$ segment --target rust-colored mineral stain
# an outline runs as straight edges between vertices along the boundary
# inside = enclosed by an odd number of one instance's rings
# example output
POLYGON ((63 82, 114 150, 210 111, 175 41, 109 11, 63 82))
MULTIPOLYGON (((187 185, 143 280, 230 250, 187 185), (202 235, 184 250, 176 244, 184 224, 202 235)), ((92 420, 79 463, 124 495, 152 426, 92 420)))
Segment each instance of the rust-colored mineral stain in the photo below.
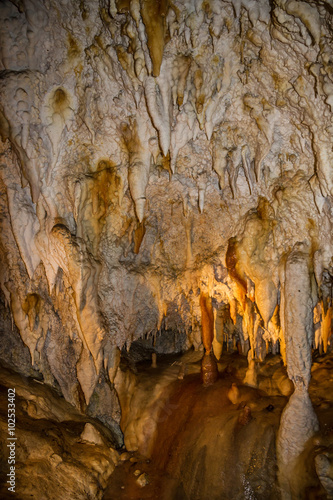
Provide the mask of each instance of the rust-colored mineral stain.
POLYGON ((238 259, 237 252, 237 243, 238 243, 236 238, 230 238, 226 255, 226 266, 231 277, 233 279, 243 288, 244 292, 248 291, 247 290, 247 284, 244 278, 240 274, 237 268, 238 259))
POLYGON ((33 294, 28 294, 25 300, 22 305, 22 308, 26 315, 27 314, 33 309, 35 309, 36 313, 38 314, 40 310, 41 300, 39 295, 35 293, 31 293, 33 294))
POLYGON ((146 231, 144 222, 140 223, 139 223, 135 231, 134 232, 134 248, 133 252, 136 254, 138 254, 146 231))
POLYGON ((69 99, 65 90, 59 87, 59 88, 55 90, 53 95, 52 98, 52 102, 53 110, 61 114, 64 112, 69 105, 69 99))
POLYGON ((116 0, 116 3, 117 11, 121 13, 129 12, 130 10, 130 0, 116 0))
POLYGON ((148 41, 148 45, 153 67, 153 76, 159 76, 160 72, 160 67, 162 62, 165 40, 165 20, 169 5, 169 0, 141 0, 141 14, 146 30, 148 41))
POLYGON ((118 197, 116 193, 117 193, 120 186, 121 180, 117 173, 116 169, 107 161, 101 161, 98 165, 98 171, 91 174, 90 176, 93 181, 91 184, 90 194, 93 201, 94 211, 95 215, 98 214, 98 218, 101 219, 105 217, 108 206, 118 197))
POLYGON ((202 336, 203 344, 207 353, 211 353, 210 352, 212 348, 212 344, 214 337, 214 318, 212 306, 211 299, 208 294, 202 292, 200 296, 201 319, 202 323, 202 336))
POLYGON ((80 49, 77 42, 73 36, 72 36, 69 32, 67 36, 68 48, 68 56, 69 60, 73 60, 74 59, 80 55, 80 49))

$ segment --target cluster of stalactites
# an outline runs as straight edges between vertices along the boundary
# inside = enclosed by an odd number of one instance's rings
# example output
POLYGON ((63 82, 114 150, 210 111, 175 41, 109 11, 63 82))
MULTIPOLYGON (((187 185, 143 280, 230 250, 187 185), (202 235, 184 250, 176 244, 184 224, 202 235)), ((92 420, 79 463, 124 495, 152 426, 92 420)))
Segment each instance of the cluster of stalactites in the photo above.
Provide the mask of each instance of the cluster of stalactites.
MULTIPOLYGON (((118 43, 116 53, 123 70, 127 72, 133 84, 138 108, 146 107, 147 114, 142 120, 150 120, 152 127, 139 138, 141 154, 137 156, 138 148, 129 146, 129 184, 139 222, 143 221, 150 161, 162 163, 171 173, 175 172, 179 151, 192 140, 196 140, 201 131, 205 133, 211 154, 210 162, 219 177, 220 188, 224 189, 227 177, 233 199, 237 196, 237 179, 242 168, 251 195, 256 182, 260 182, 264 162, 271 150, 279 123, 282 118, 277 105, 273 106, 266 99, 249 92, 243 94, 240 102, 251 118, 256 137, 255 146, 245 125, 244 130, 236 124, 224 124, 227 110, 232 98, 232 89, 247 82, 242 75, 246 74, 244 48, 246 44, 250 45, 251 58, 273 42, 288 45, 295 43, 318 47, 325 34, 323 26, 324 14, 307 2, 254 2, 246 0, 195 2, 188 4, 180 4, 154 0, 111 1, 111 24, 115 19, 123 26, 122 35, 123 45, 118 43), (244 38, 240 47, 231 42, 228 34, 233 30, 244 38), (248 19, 246 29, 240 25, 244 16, 248 19), (200 44, 206 47, 204 58, 200 49, 200 44), (177 38, 177 50, 175 55, 173 44, 177 38), (269 25, 270 30, 262 28, 269 25)), ((329 193, 333 187, 328 168, 331 157, 326 134, 317 137, 313 152, 318 170, 310 183, 315 192, 329 193)), ((312 64, 310 72, 317 79, 316 88, 321 88, 327 105, 332 106, 333 86, 327 64, 327 54, 324 50, 320 57, 321 62, 312 64)), ((323 112, 312 111, 307 95, 317 99, 317 91, 312 88, 309 82, 300 76, 294 86, 296 93, 308 103, 311 119, 322 120, 323 112)), ((206 180, 204 175, 197 178, 199 211, 203 211, 206 187, 206 180)))
POLYGON ((263 361, 269 352, 275 353, 280 352, 293 380, 297 378, 292 371, 293 358, 300 354, 290 355, 295 349, 293 345, 293 337, 297 338, 292 326, 297 320, 293 317, 298 309, 302 317, 302 332, 299 342, 299 348, 307 352, 313 347, 324 353, 331 349, 332 321, 332 281, 329 274, 322 269, 323 262, 318 260, 321 254, 313 251, 310 243, 296 243, 293 249, 279 255, 274 244, 274 230, 276 223, 271 205, 266 199, 261 198, 257 210, 250 213, 245 221, 244 231, 238 238, 230 238, 226 254, 226 265, 231 282, 229 304, 218 308, 211 314, 215 322, 211 331, 208 327, 207 316, 208 308, 204 309, 202 305, 211 303, 201 297, 200 302, 202 313, 202 332, 205 349, 209 352, 212 344, 217 360, 221 356, 224 341, 233 349, 248 355, 249 361, 263 361), (213 332, 212 340, 207 336, 209 331, 213 332))

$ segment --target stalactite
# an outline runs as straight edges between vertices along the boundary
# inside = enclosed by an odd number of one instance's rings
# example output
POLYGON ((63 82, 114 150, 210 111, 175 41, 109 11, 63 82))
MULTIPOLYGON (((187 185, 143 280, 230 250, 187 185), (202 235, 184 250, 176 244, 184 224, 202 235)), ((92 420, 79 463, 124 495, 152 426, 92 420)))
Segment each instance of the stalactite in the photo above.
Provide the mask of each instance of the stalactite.
POLYGON ((166 66, 159 78, 155 80, 153 77, 147 77, 145 84, 145 93, 148 109, 153 123, 159 134, 159 139, 162 151, 165 157, 169 152, 171 132, 170 115, 171 92, 170 88, 168 71, 168 67, 166 66))
POLYGON ((162 61, 164 48, 165 28, 165 19, 167 14, 169 2, 165 0, 160 1, 156 0, 141 0, 141 13, 143 21, 145 25, 148 41, 148 46, 153 66, 153 76, 157 77, 160 73, 160 68, 162 61))
POLYGON ((273 282, 268 278, 263 280, 256 284, 255 291, 255 300, 258 307, 260 313, 264 321, 265 327, 266 329, 268 326, 268 324, 274 313, 277 303, 277 291, 275 286, 273 282))
POLYGON ((227 154, 227 150, 220 148, 217 146, 214 147, 213 156, 213 167, 219 178, 219 185, 221 190, 223 190, 225 186, 225 174, 227 167, 228 159, 227 154))
POLYGON ((215 309, 214 310, 214 339, 212 345, 214 354, 217 360, 219 360, 221 356, 223 349, 223 341, 224 331, 223 318, 221 313, 215 309))
POLYGON ((250 194, 252 194, 253 190, 253 185, 251 177, 249 159, 248 160, 249 154, 249 149, 248 145, 242 145, 241 148, 242 163, 246 178, 248 183, 250 194))
POLYGON ((149 179, 150 155, 150 151, 144 144, 143 138, 145 137, 147 133, 145 125, 142 118, 137 117, 130 127, 125 124, 123 126, 122 132, 129 156, 129 163, 128 180, 132 197, 134 201, 136 213, 139 223, 142 223, 144 216, 146 201, 146 189, 149 179))
POLYGON ((238 252, 238 243, 236 238, 231 238, 228 243, 228 247, 226 255, 226 266, 231 277, 246 291, 247 289, 247 283, 240 270, 238 252))
POLYGON ((237 300, 233 298, 232 298, 229 303, 230 311, 230 317, 234 325, 236 325, 237 319, 237 300))
POLYGON ((299 18, 307 28, 316 43, 318 44, 320 40, 321 30, 320 23, 320 19, 318 11, 313 7, 305 2, 294 1, 286 2, 285 8, 287 13, 299 18))
POLYGON ((202 338, 205 349, 207 353, 210 353, 212 348, 212 344, 214 337, 214 318, 212 306, 211 302, 211 298, 206 294, 202 292, 200 296, 201 319, 202 323, 202 338))
POLYGON ((218 371, 216 361, 214 355, 211 351, 214 337, 214 316, 210 296, 202 292, 200 296, 201 319, 202 329, 202 339, 205 349, 205 353, 202 359, 201 370, 203 384, 206 386, 213 384, 218 378, 218 371))
POLYGON ((322 312, 321 333, 321 339, 323 343, 323 349, 325 354, 327 351, 329 338, 331 337, 332 331, 332 307, 330 304, 327 308, 326 313, 323 305, 323 303, 321 308, 322 312))
POLYGON ((203 213, 205 200, 206 186, 206 180, 204 177, 206 176, 200 176, 200 178, 198 184, 198 204, 200 213, 203 213))

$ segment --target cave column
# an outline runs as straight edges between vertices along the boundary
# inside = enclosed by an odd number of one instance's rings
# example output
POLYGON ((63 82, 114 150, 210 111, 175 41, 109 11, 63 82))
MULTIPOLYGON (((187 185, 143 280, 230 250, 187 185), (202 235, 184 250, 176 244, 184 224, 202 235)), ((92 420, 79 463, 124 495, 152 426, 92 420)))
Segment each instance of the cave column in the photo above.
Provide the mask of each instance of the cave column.
POLYGON ((214 338, 214 316, 211 299, 209 295, 202 292, 200 296, 200 302, 202 326, 202 339, 205 350, 201 365, 201 372, 203 383, 206 386, 212 385, 218 378, 218 370, 216 360, 212 350, 212 345, 214 338))
POLYGON ((284 321, 286 349, 286 358, 288 375, 294 385, 294 391, 282 414, 277 440, 277 451, 279 470, 279 481, 283 499, 299 498, 298 494, 301 488, 297 473, 299 458, 305 447, 306 443, 312 436, 317 429, 318 423, 309 396, 308 389, 311 376, 311 351, 313 335, 313 308, 311 288, 311 280, 309 268, 309 254, 301 248, 293 250, 289 255, 286 261, 285 268, 284 297, 284 321))

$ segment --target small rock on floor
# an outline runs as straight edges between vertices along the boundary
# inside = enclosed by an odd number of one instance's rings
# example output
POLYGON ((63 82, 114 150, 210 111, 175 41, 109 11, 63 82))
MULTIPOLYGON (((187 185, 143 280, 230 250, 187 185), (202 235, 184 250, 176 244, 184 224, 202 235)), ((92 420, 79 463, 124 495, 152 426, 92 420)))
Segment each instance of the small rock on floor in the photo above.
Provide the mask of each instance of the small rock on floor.
POLYGON ((131 455, 127 452, 123 452, 120 456, 120 461, 124 461, 129 460, 130 456, 131 455))
POLYGON ((136 481, 139 485, 141 487, 143 487, 149 484, 148 477, 146 473, 144 473, 140 475, 136 481))

